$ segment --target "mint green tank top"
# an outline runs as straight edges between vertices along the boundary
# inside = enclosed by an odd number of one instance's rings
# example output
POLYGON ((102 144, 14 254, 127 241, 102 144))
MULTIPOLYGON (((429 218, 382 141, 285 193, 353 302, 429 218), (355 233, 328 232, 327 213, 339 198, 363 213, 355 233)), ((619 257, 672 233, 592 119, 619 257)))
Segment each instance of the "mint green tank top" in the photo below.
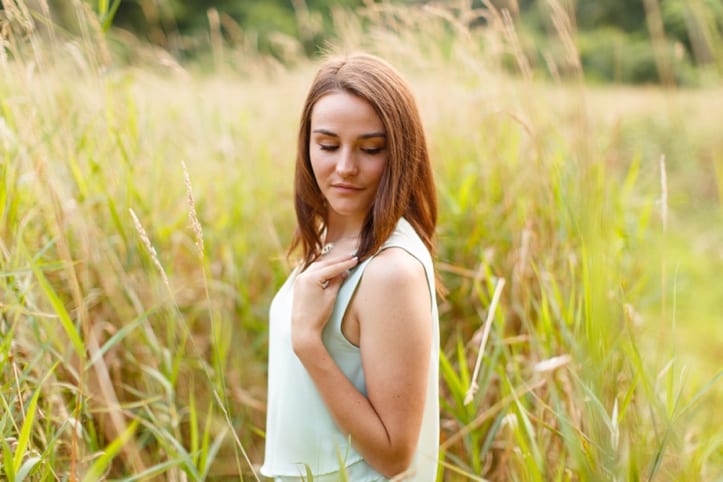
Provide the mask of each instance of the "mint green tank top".
MULTIPOLYGON (((349 439, 339 431, 313 382, 292 349, 290 332, 293 283, 298 270, 294 270, 274 298, 270 306, 268 389, 265 452, 265 459, 260 473, 281 481, 296 481, 306 477, 307 466, 317 482, 340 481, 340 466, 344 466, 351 482, 383 481, 387 480, 364 461, 361 455, 354 450, 349 439)), ((412 226, 403 217, 398 223, 393 233, 380 250, 392 247, 402 248, 424 265, 432 302, 433 338, 429 361, 430 365, 422 427, 409 478, 403 479, 418 482, 431 482, 436 480, 439 436, 438 368, 439 362, 439 327, 435 288, 435 278, 431 256, 412 226)), ((359 348, 349 342, 341 331, 342 320, 367 265, 373 256, 355 267, 340 288, 330 319, 324 329, 322 336, 325 346, 341 370, 361 393, 367 394, 359 348)))

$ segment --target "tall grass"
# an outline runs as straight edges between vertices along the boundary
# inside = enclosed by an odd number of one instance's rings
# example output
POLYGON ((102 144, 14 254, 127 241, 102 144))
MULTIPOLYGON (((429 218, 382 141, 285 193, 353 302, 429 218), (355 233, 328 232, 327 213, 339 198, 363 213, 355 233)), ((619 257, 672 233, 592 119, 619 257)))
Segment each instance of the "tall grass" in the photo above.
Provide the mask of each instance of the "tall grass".
MULTIPOLYGON (((534 82, 516 45, 514 17, 489 8, 490 28, 469 30, 477 10, 434 7, 423 9, 371 5, 356 15, 335 12, 340 51, 362 48, 386 56, 408 75, 419 99, 434 160, 440 203, 438 267, 450 294, 442 301, 442 435, 439 480, 716 480, 723 465, 717 408, 723 400, 717 354, 723 346, 716 278, 723 264, 721 238, 721 141, 717 132, 723 110, 721 89, 686 91, 586 87, 578 75, 572 84, 534 82), (523 76, 504 75, 499 66, 516 54, 523 76), (504 279, 506 284, 493 311, 493 294, 504 279), (660 155, 665 155, 666 181, 661 185, 660 155)), ((148 50, 143 65, 114 66, 98 21, 81 9, 82 36, 75 40, 24 32, 20 9, 7 42, 8 58, 0 61, 0 340, 2 476, 11 480, 144 479, 199 480, 229 477, 255 481, 263 454, 268 304, 290 268, 284 252, 293 230, 291 191, 297 113, 314 67, 299 59, 291 71, 234 44, 215 51, 224 72, 200 75, 148 50)), ((560 38, 571 39, 560 16, 560 38)))

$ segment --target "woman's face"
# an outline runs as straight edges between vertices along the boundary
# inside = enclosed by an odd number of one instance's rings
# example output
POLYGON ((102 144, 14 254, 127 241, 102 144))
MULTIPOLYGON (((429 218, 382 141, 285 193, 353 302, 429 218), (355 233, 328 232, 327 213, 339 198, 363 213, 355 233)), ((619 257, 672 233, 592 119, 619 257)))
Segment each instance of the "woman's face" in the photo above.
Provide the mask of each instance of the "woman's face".
POLYGON ((329 220, 333 222, 334 217, 343 218, 347 221, 362 223, 371 207, 387 160, 386 133, 382 122, 371 105, 366 100, 343 91, 335 91, 324 96, 317 101, 312 110, 309 152, 312 168, 317 182, 330 207, 329 220))

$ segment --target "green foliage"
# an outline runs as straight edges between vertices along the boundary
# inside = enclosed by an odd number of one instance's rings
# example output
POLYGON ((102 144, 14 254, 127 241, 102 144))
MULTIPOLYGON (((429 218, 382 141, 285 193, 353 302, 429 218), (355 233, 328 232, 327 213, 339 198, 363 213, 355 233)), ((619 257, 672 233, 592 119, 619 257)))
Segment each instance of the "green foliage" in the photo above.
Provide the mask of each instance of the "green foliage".
MULTIPOLYGON (((723 439, 713 421, 723 400, 719 355, 723 339, 720 317, 721 225, 723 182, 720 88, 687 90, 557 84, 517 78, 500 69, 500 59, 510 53, 510 32, 467 26, 452 12, 393 7, 340 18, 339 45, 382 54, 407 74, 418 98, 434 163, 440 202, 437 265, 449 294, 441 302, 441 456, 438 480, 718 480, 723 439), (481 327, 500 279, 507 280, 492 321, 476 381, 472 369, 480 352, 481 327), (479 388, 465 404, 472 382, 479 388)), ((4 479, 42 480, 104 477, 130 481, 157 478, 180 480, 253 479, 263 456, 268 303, 290 268, 284 252, 293 231, 291 184, 298 111, 313 68, 299 52, 290 71, 258 51, 231 48, 219 54, 219 70, 235 61, 246 68, 196 76, 193 64, 175 65, 164 52, 132 67, 98 61, 106 36, 88 28, 72 49, 62 45, 47 56, 11 38, 13 58, 0 61, 0 432, 4 479)), ((603 34, 614 39, 630 35, 612 27, 603 34)), ((585 67, 596 67, 581 48, 585 67)))
POLYGON ((113 0, 113 4, 109 4, 108 0, 98 0, 98 9, 97 9, 99 20, 100 21, 104 31, 108 30, 112 24, 118 9, 121 3, 121 0, 113 0))
MULTIPOLYGON (((506 42, 514 44, 514 35, 522 41, 521 49, 537 72, 549 71, 551 60, 564 77, 575 77, 580 73, 563 65, 571 59, 566 34, 574 43, 586 73, 591 80, 631 83, 658 83, 663 79, 682 85, 700 85, 708 82, 707 77, 700 77, 693 67, 702 66, 719 76, 723 73, 723 4, 718 0, 651 0, 646 8, 646 0, 574 0, 497 0, 486 2, 476 0, 471 3, 475 13, 464 19, 459 26, 470 29, 501 28, 502 12, 509 11, 512 24, 504 28, 518 30, 514 34, 509 31, 506 42), (652 26, 657 24, 659 14, 662 25, 662 38, 650 34, 652 26), (661 75, 662 62, 667 62, 673 72, 661 75)), ((227 46, 259 52, 287 65, 298 59, 300 54, 313 58, 340 41, 339 11, 352 8, 365 17, 369 11, 400 8, 407 4, 417 8, 430 3, 423 0, 392 0, 383 4, 353 0, 338 2, 327 0, 269 0, 265 1, 207 0, 83 0, 98 16, 99 28, 106 31, 115 26, 109 36, 115 49, 132 62, 138 48, 128 44, 127 32, 133 32, 140 40, 162 47, 178 59, 202 59, 227 46)), ((75 2, 49 0, 53 21, 73 34, 81 33, 75 2)), ((510 50, 502 62, 513 72, 519 71, 520 59, 513 55, 514 45, 509 45, 510 50)), ((44 11, 31 3, 29 10, 40 25, 47 22, 44 11)), ((373 34, 376 27, 374 22, 364 21, 365 34, 373 34)), ((448 10, 464 12, 465 6, 450 6, 448 10)))
MULTIPOLYGON (((174 38, 199 36, 209 30, 208 12, 212 9, 220 12, 224 19, 224 32, 229 33, 229 28, 247 32, 257 38, 258 47, 261 51, 271 53, 283 58, 275 49, 273 37, 280 34, 302 41, 306 54, 312 55, 318 53, 318 48, 330 34, 329 26, 331 9, 358 7, 364 3, 360 0, 331 1, 326 0, 291 1, 287 0, 248 1, 226 0, 218 0, 211 2, 207 0, 168 0, 156 3, 145 0, 135 2, 122 2, 116 16, 116 25, 129 29, 167 47, 178 49, 178 45, 173 46, 174 38), (303 24, 311 19, 315 32, 308 32, 309 25, 303 24)), ((188 49, 180 47, 179 54, 188 49)))
MULTIPOLYGON (((588 79, 596 81, 613 81, 619 83, 660 83, 660 78, 654 50, 650 41, 645 37, 627 34, 621 31, 610 28, 602 28, 579 34, 578 42, 582 67, 588 79)), ((668 44, 664 53, 674 70, 679 84, 693 84, 697 81, 695 69, 683 49, 676 49, 674 44, 668 44)))
POLYGON ((131 439, 138 425, 138 421, 134 420, 118 438, 111 443, 89 468, 82 480, 82 482, 93 482, 99 480, 106 472, 110 464, 124 445, 131 439))
POLYGON ((698 64, 703 65, 714 63, 721 64, 721 58, 718 52, 723 32, 723 3, 715 0, 696 0, 692 1, 678 0, 664 0, 661 4, 661 11, 666 33, 669 37, 685 46, 686 51, 698 64))
POLYGON ((646 31, 646 12, 644 6, 644 0, 578 0, 574 1, 575 9, 575 15, 578 21, 578 26, 582 31, 608 27, 615 27, 627 33, 642 33, 646 31))

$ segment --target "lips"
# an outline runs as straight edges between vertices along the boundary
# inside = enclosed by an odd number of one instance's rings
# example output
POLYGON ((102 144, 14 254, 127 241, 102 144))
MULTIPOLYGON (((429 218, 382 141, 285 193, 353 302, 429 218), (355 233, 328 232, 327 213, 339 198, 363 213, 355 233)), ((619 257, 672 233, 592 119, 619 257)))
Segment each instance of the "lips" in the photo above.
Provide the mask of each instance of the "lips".
POLYGON ((357 192, 363 190, 363 188, 349 184, 343 183, 339 183, 335 184, 332 184, 332 188, 339 191, 346 192, 357 192))

